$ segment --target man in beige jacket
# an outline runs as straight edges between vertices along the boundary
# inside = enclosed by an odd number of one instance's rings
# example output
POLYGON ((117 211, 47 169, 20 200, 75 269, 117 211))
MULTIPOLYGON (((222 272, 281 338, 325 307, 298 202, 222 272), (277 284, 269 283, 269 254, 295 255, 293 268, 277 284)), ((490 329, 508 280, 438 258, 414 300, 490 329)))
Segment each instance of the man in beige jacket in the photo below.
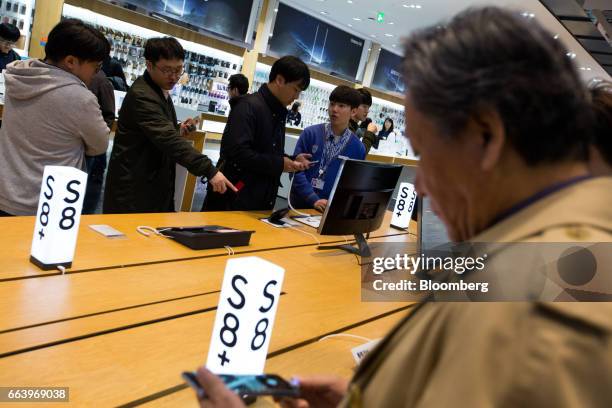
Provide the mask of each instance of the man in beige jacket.
MULTIPOLYGON (((443 25, 412 34, 406 43, 405 62, 407 132, 415 152, 421 155, 415 184, 420 196, 429 196, 434 209, 444 223, 452 240, 489 243, 612 242, 612 177, 590 177, 586 164, 591 114, 587 92, 561 43, 531 20, 498 8, 471 9, 443 25)), ((544 302, 494 303, 442 302, 422 302, 364 359, 350 383, 336 378, 300 378, 302 399, 282 401, 285 406, 304 407, 612 407, 612 303, 544 302)), ((203 407, 240 405, 240 401, 212 374, 202 367, 197 374, 209 397, 199 401, 203 407)), ((596 269, 579 273, 609 274, 610 262, 605 252, 595 263, 596 269)), ((500 249, 501 267, 506 266, 505 248, 500 249)))

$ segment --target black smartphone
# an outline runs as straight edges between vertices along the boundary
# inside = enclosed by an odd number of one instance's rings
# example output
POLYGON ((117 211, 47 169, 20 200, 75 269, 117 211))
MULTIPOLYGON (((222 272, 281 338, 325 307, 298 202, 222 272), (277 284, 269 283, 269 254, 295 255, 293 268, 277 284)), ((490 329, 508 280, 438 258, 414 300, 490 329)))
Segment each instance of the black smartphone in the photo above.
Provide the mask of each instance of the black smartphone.
MULTIPOLYGON (((265 396, 263 395, 282 397, 291 397, 295 398, 299 397, 299 387, 274 374, 264 374, 262 375, 218 375, 228 388, 243 398, 250 397, 265 396)), ((183 372, 182 377, 197 393, 200 398, 205 397, 205 391, 200 385, 194 372, 183 372)))

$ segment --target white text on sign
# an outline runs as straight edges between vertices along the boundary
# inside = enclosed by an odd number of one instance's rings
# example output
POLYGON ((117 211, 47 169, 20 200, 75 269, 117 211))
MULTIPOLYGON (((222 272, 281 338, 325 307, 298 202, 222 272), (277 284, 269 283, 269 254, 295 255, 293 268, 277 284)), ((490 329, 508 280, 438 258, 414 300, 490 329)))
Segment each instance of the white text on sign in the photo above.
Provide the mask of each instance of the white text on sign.
POLYGON ((206 366, 212 371, 218 374, 250 374, 257 375, 263 373, 284 276, 284 269, 276 265, 257 257, 246 257, 228 260, 223 281, 222 288, 211 339, 206 366))

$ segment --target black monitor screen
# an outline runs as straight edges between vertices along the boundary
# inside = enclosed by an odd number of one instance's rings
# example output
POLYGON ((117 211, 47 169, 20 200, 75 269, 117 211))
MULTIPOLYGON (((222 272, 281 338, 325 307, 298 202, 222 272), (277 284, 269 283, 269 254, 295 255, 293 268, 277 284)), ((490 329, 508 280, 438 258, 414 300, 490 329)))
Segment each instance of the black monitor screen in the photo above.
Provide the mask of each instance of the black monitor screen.
POLYGON ((253 0, 119 0, 105 0, 110 3, 117 4, 128 9, 135 11, 196 31, 208 31, 226 38, 245 42, 253 4, 253 0))
POLYGON ((364 40, 350 34, 284 4, 280 4, 278 10, 272 38, 269 43, 269 52, 275 56, 295 55, 308 64, 324 71, 337 74, 348 79, 355 80, 357 75, 363 49, 364 40))
POLYGON ((388 164, 357 160, 343 159, 335 184, 330 195, 329 202, 322 217, 318 232, 323 235, 343 235, 367 233, 378 229, 381 225, 389 203, 402 171, 402 165, 388 164))
POLYGON ((405 89, 405 85, 403 81, 403 71, 402 66, 403 58, 384 49, 381 49, 372 82, 372 87, 382 90, 391 92, 404 93, 405 89))

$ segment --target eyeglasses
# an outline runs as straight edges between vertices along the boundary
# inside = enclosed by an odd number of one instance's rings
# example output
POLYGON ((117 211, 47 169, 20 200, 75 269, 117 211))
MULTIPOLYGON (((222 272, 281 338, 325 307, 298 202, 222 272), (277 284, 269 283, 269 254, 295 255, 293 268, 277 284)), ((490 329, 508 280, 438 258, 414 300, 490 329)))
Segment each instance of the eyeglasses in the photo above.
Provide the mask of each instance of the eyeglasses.
POLYGON ((4 40, 0 40, 0 45, 3 46, 11 47, 15 46, 16 42, 4 40))
POLYGON ((153 66, 158 69, 160 72, 166 76, 170 76, 173 75, 179 77, 185 72, 184 67, 179 68, 175 69, 168 67, 166 67, 160 68, 155 65, 153 66))

